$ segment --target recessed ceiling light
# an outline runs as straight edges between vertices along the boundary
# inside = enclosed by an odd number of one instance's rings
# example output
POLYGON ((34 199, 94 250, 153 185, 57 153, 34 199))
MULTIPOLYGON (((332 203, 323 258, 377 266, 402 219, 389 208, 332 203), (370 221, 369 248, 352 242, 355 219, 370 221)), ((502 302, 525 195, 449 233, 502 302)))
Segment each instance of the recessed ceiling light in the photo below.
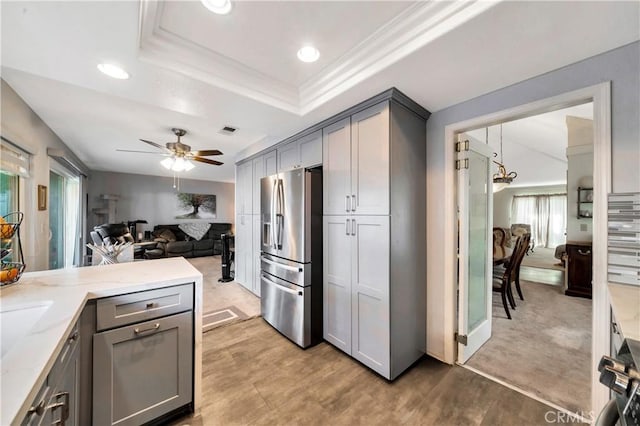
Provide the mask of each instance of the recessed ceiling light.
POLYGON ((119 67, 115 65, 106 63, 97 64, 97 68, 103 73, 113 78, 120 79, 128 79, 129 75, 126 71, 119 67))
POLYGON ((201 0, 201 3, 209 10, 214 13, 223 15, 227 14, 231 11, 232 5, 230 0, 201 0))
POLYGON ((308 45, 303 47, 297 52, 297 56, 301 61, 306 62, 314 62, 319 59, 320 54, 318 50, 312 46, 308 45))

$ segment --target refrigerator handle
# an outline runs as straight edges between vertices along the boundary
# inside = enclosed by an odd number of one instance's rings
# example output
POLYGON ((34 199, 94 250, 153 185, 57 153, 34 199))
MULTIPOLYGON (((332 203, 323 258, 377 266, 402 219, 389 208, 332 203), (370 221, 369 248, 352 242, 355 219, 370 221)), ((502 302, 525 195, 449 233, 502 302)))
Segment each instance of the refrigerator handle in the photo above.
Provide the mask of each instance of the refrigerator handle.
POLYGON ((277 176, 273 184, 270 209, 271 217, 270 233, 271 243, 274 249, 277 249, 276 240, 276 230, 275 228, 277 223, 276 212, 276 194, 277 184, 278 178, 277 180, 277 176))
POLYGON ((278 182, 278 188, 277 193, 278 201, 277 224, 277 248, 278 250, 282 249, 282 241, 284 225, 284 194, 283 181, 279 179, 278 182))

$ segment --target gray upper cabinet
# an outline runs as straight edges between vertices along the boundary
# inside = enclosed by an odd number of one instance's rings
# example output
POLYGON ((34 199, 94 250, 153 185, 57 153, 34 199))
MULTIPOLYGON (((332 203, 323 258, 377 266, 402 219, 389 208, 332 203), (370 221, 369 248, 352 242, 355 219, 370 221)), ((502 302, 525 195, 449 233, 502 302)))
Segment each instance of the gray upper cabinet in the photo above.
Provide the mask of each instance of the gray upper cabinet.
POLYGON ((389 160, 390 156, 389 109, 388 102, 384 103, 374 106, 352 116, 351 123, 351 214, 366 215, 389 215, 389 160))
POLYGON ((322 139, 322 131, 319 130, 308 135, 277 148, 278 164, 278 172, 304 167, 309 167, 323 164, 322 139))
POLYGON ((350 213, 351 173, 351 122, 350 118, 346 118, 323 129, 323 215, 343 215, 350 213))
POLYGON ((251 214, 252 210, 253 192, 252 188, 253 172, 253 163, 250 161, 239 165, 236 169, 236 214, 251 214))
POLYGON ((323 130, 324 184, 324 200, 323 207, 325 215, 349 214, 366 215, 389 215, 389 170, 390 148, 389 119, 389 102, 383 102, 327 127, 323 130))
MULTIPOLYGON (((265 154, 264 153, 265 171, 264 176, 269 176, 277 173, 277 152, 278 151, 274 150, 270 152, 265 154)), ((258 191, 261 189, 258 183, 258 191)))

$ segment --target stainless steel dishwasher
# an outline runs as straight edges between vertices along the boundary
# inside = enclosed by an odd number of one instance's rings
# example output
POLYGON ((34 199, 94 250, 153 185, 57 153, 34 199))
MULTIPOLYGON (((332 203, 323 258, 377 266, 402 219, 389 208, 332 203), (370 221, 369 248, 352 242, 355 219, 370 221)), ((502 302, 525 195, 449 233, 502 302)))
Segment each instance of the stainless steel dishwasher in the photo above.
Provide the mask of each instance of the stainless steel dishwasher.
POLYGON ((190 405, 192 411, 193 393, 193 284, 175 286, 127 294, 98 300, 96 307, 96 333, 93 339, 93 425, 137 425, 155 420, 172 412, 190 405))

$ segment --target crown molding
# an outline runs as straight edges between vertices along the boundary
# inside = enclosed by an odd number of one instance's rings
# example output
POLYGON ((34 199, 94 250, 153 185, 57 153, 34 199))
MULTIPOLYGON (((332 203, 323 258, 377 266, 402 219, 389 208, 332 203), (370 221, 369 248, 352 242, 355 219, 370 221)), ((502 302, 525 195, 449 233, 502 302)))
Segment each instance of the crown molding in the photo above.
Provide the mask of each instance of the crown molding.
POLYGON ((164 10, 164 3, 151 0, 143 0, 140 4, 139 35, 138 42, 140 59, 180 73, 214 86, 220 87, 238 94, 296 114, 300 114, 298 90, 294 85, 287 84, 268 76, 229 58, 171 32, 163 28, 160 23, 164 10))
POLYGON ((461 25, 499 3, 499 1, 472 0, 460 2, 435 1, 419 2, 408 8, 349 51, 338 60, 323 70, 322 73, 304 83, 300 88, 301 112, 305 114, 419 49, 434 40, 461 25))
POLYGON ((252 99, 298 115, 304 115, 308 113, 457 27, 494 6, 500 1, 475 0, 450 2, 440 1, 418 2, 405 10, 319 73, 298 87, 281 81, 165 29, 160 24, 164 11, 164 3, 153 0, 142 0, 140 4, 139 31, 139 57, 143 60, 252 99))

